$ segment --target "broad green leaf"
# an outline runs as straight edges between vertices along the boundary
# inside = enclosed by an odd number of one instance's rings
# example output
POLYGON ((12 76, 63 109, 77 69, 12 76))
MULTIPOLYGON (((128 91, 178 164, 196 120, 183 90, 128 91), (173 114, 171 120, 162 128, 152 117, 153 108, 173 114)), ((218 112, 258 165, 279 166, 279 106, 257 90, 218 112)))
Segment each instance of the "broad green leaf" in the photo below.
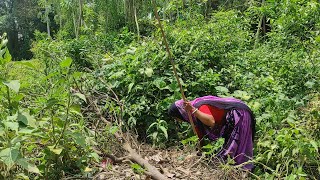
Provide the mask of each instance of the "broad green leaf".
POLYGON ((204 149, 212 149, 214 147, 210 144, 208 144, 202 147, 204 149))
POLYGON ((16 137, 12 139, 10 143, 15 145, 16 144, 21 142, 29 138, 26 136, 16 136, 16 137))
POLYGON ((128 95, 130 93, 134 84, 134 82, 133 82, 129 84, 128 89, 128 95))
POLYGON ((9 40, 5 38, 5 40, 4 38, 1 42, 1 47, 5 47, 7 45, 8 41, 9 40))
POLYGON ((155 132, 151 134, 153 135, 152 136, 153 140, 156 140, 158 133, 159 132, 155 132))
POLYGON ((19 64, 32 68, 32 69, 36 69, 36 67, 31 63, 27 61, 25 62, 18 62, 19 64))
POLYGON ((5 134, 4 129, 0 124, 0 136, 3 136, 5 134))
POLYGON ((9 129, 16 131, 18 131, 19 126, 18 122, 7 122, 7 121, 3 123, 5 127, 7 127, 9 129))
POLYGON ((78 72, 75 72, 71 75, 75 78, 80 78, 82 74, 82 73, 77 71, 78 72))
POLYGON ((10 89, 17 93, 18 93, 20 88, 20 84, 19 80, 13 80, 9 82, 3 82, 4 86, 5 85, 10 89))
POLYGON ((288 152, 288 148, 284 148, 281 153, 282 158, 284 158, 287 152, 288 152))
POLYGON ((30 178, 26 175, 22 173, 20 173, 16 175, 15 178, 21 180, 19 179, 24 180, 30 180, 30 178))
POLYGON ((168 89, 168 87, 163 79, 158 78, 158 80, 157 78, 154 82, 153 80, 153 83, 157 88, 161 90, 166 89, 168 89))
POLYGON ((64 148, 54 148, 54 146, 47 146, 51 152, 52 152, 58 155, 61 154, 61 153, 63 149, 64 148))
POLYGON ((87 167, 86 167, 84 171, 86 172, 90 172, 94 169, 87 167))
POLYGON ((31 115, 27 112, 19 112, 18 115, 17 120, 25 124, 26 125, 30 125, 28 126, 36 128, 37 127, 36 123, 36 119, 35 121, 34 117, 30 116, 31 115))
POLYGON ((18 94, 15 96, 14 97, 12 100, 16 102, 18 102, 22 100, 25 96, 22 94, 18 94))
POLYGON ((216 86, 215 89, 219 92, 223 94, 227 94, 229 91, 226 87, 220 86, 216 86))
POLYGON ((60 62, 60 67, 65 68, 66 67, 70 67, 71 63, 72 63, 72 59, 69 57, 60 62))
POLYGON ((98 154, 95 152, 91 153, 90 152, 91 157, 93 157, 96 162, 99 162, 100 158, 98 154))
POLYGON ((3 58, 3 54, 6 52, 6 48, 2 49, 0 49, 0 61, 1 59, 0 64, 4 64, 5 63, 3 58))
POLYGON ((20 153, 19 150, 12 148, 5 148, 7 149, 3 149, 0 153, 0 159, 6 164, 8 169, 12 169, 11 168, 15 163, 20 153))
POLYGON ((151 77, 153 73, 153 69, 151 68, 146 68, 145 70, 145 74, 149 77, 151 77))
POLYGON ((17 164, 22 166, 22 167, 28 171, 33 173, 40 174, 40 172, 38 168, 36 168, 38 167, 34 165, 29 163, 25 158, 21 158, 17 160, 17 164))
POLYGON ((115 134, 118 130, 119 129, 118 126, 114 126, 110 127, 109 131, 111 134, 115 134))
POLYGON ((316 141, 312 140, 310 140, 310 144, 315 148, 316 152, 318 152, 318 146, 316 141))
POLYGON ((36 129, 22 128, 19 130, 19 134, 32 134, 35 130, 36 129))
POLYGON ((315 82, 313 81, 307 81, 304 85, 309 88, 312 89, 315 84, 315 82))
POLYGON ((163 132, 165 137, 166 137, 167 140, 168 138, 167 129, 163 126, 159 126, 159 127, 162 131, 163 132))
POLYGON ((59 102, 59 100, 55 98, 52 98, 48 100, 46 104, 46 108, 50 108, 59 102))
POLYGON ((80 116, 82 116, 81 111, 81 106, 76 104, 73 104, 70 108, 70 112, 71 112, 80 116))
POLYGON ((136 48, 129 48, 131 49, 127 49, 126 53, 129 54, 134 55, 136 50, 136 48))
POLYGON ((297 155, 295 154, 299 153, 299 148, 294 148, 292 151, 292 156, 297 155))
POLYGON ((152 127, 157 125, 157 122, 155 122, 151 124, 147 130, 147 133, 152 127))
POLYGON ((175 82, 174 82, 168 85, 168 87, 169 91, 172 92, 176 91, 177 93, 179 90, 179 85, 175 82))
POLYGON ((6 53, 4 55, 4 59, 5 63, 7 63, 11 61, 12 59, 12 57, 8 49, 6 49, 6 53))
POLYGON ((79 145, 84 148, 87 148, 85 138, 81 133, 77 132, 73 133, 70 134, 75 141, 75 143, 79 145))
POLYGON ((87 101, 85 95, 84 95, 80 93, 74 93, 74 95, 78 97, 87 103, 87 101))
POLYGON ((236 90, 233 94, 233 96, 240 98, 243 100, 249 100, 251 96, 246 92, 244 91, 236 90))
POLYGON ((273 153, 273 151, 269 151, 267 157, 267 163, 269 161, 273 153))

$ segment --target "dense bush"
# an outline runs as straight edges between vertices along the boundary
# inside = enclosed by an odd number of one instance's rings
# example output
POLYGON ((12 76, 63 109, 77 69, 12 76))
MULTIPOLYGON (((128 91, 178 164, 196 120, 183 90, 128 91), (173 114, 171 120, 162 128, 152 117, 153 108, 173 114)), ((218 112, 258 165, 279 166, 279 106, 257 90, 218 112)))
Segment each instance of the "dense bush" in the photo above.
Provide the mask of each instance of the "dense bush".
MULTIPOLYGON (((166 15, 177 17, 164 22, 165 31, 188 99, 205 95, 233 96, 246 102, 253 110, 257 119, 257 130, 255 144, 255 161, 256 167, 254 173, 261 177, 270 179, 279 178, 296 179, 306 177, 316 179, 320 177, 319 136, 319 88, 320 67, 319 4, 315 1, 267 1, 261 5, 254 5, 243 12, 233 10, 213 12, 209 17, 199 13, 184 11, 175 0, 166 15), (269 19, 271 30, 262 36, 252 27, 265 16, 269 19)), ((76 84, 64 84, 74 75, 80 82, 79 72, 72 74, 65 73, 70 68, 62 63, 73 57, 72 71, 91 72, 82 74, 81 79, 85 89, 93 95, 99 91, 111 97, 116 96, 110 93, 110 88, 115 92, 124 108, 122 113, 117 105, 106 100, 101 105, 105 112, 115 112, 121 114, 126 126, 138 132, 140 139, 164 146, 164 142, 177 145, 177 140, 181 140, 181 134, 190 136, 190 127, 185 124, 175 124, 167 115, 168 106, 181 97, 177 83, 174 78, 171 65, 168 59, 158 30, 153 31, 154 21, 150 17, 147 33, 153 35, 138 38, 125 27, 120 33, 105 34, 98 31, 84 34, 77 39, 67 39, 62 30, 54 40, 48 40, 40 33, 36 34, 37 40, 34 44, 33 53, 45 63, 45 84, 49 91, 50 98, 38 98, 38 103, 45 107, 53 101, 58 112, 55 116, 55 122, 62 132, 63 127, 61 119, 66 116, 56 101, 60 97, 64 108, 68 106, 68 98, 71 94, 63 92, 76 84), (49 89, 55 84, 57 88, 49 89)), ((60 144, 64 149, 65 157, 72 153, 82 156, 92 156, 90 148, 76 149, 75 141, 83 142, 83 138, 77 139, 72 135, 80 133, 80 137, 93 135, 83 126, 68 131, 66 138, 69 142, 60 144)), ((48 166, 52 164, 60 166, 62 162, 46 154, 42 162, 48 166)), ((82 163, 78 162, 79 169, 83 171, 83 167, 92 159, 87 159, 82 163)), ((39 115, 42 108, 30 108, 34 114, 39 115)), ((73 117, 72 121, 84 123, 81 117, 73 117)), ((45 111, 44 116, 50 118, 50 111, 45 111)), ((70 157, 63 167, 74 160, 70 157)), ((0 97, 5 98, 5 88, 0 97)), ((46 150, 52 154, 57 151, 46 150)), ((193 141, 192 137, 187 141, 193 141)))
MULTIPOLYGON (((208 94, 234 96, 247 102, 254 111, 257 117, 257 136, 255 152, 256 156, 255 160, 257 168, 256 173, 269 178, 282 177, 294 178, 306 176, 319 177, 319 172, 314 171, 313 167, 318 167, 319 156, 318 151, 319 141, 310 134, 305 126, 298 126, 305 123, 305 116, 299 108, 303 108, 319 87, 319 81, 315 78, 320 75, 314 68, 319 66, 319 62, 315 56, 311 56, 310 49, 293 48, 291 43, 283 44, 285 41, 275 40, 280 35, 273 32, 268 35, 270 39, 254 48, 254 34, 250 29, 249 19, 235 11, 216 12, 209 21, 201 17, 191 20, 178 20, 172 24, 166 24, 166 30, 173 54, 186 92, 189 98, 208 94)), ((172 73, 160 39, 160 35, 156 33, 154 37, 146 39, 142 42, 134 42, 129 45, 119 54, 115 54, 115 60, 110 64, 104 65, 102 69, 98 69, 98 74, 109 82, 122 99, 125 106, 125 120, 132 127, 136 127, 142 138, 146 137, 145 132, 148 126, 152 124, 148 131, 151 140, 156 143, 162 142, 167 136, 167 130, 171 136, 171 141, 176 128, 165 114, 169 104, 180 98, 179 90, 172 73), (168 124, 161 121, 166 120, 168 124)), ((313 48, 317 45, 313 42, 305 42, 304 46, 313 48)), ((104 86, 97 85, 100 90, 104 86)), ((315 48, 313 53, 319 53, 315 48)))

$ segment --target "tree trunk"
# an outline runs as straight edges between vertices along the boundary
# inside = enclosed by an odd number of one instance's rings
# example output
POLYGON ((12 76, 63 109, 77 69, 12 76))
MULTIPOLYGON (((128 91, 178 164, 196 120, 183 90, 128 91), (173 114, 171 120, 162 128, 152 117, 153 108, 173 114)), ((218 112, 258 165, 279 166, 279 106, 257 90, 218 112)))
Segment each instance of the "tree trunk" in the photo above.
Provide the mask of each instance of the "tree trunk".
POLYGON ((138 38, 139 41, 140 38, 140 34, 138 21, 136 12, 136 8, 134 5, 134 14, 136 26, 138 38))
POLYGON ((51 38, 50 29, 50 25, 49 12, 49 8, 48 1, 46 1, 45 7, 46 5, 45 10, 46 20, 47 30, 48 38, 50 39, 51 38))
POLYGON ((76 31, 77 29, 77 36, 78 38, 80 34, 80 30, 83 25, 83 20, 82 16, 83 10, 82 11, 83 7, 82 9, 83 4, 82 0, 77 1, 79 2, 79 12, 77 26, 76 31))
POLYGON ((74 32, 77 40, 78 36, 78 32, 77 27, 76 18, 74 12, 72 14, 73 18, 74 32))

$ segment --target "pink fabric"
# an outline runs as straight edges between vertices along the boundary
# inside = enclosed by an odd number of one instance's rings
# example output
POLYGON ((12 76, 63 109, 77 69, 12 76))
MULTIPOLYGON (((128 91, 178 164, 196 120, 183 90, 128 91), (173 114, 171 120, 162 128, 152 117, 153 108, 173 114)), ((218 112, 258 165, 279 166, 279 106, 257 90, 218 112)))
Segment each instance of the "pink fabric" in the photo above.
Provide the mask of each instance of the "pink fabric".
MULTIPOLYGON (((226 110, 228 111, 225 118, 227 123, 221 126, 217 124, 214 128, 210 128, 205 125, 194 116, 192 116, 194 122, 197 128, 203 131, 203 133, 212 141, 216 140, 221 137, 225 137, 225 143, 220 151, 217 156, 223 159, 226 159, 228 155, 235 160, 236 164, 243 164, 243 168, 247 170, 253 170, 253 163, 248 162, 253 156, 253 141, 254 119, 253 115, 249 107, 240 100, 233 98, 222 98, 214 96, 204 96, 190 101, 193 106, 198 108, 202 105, 208 105, 213 106, 217 108, 226 110)), ((184 109, 183 104, 183 100, 179 100, 175 102, 175 104, 179 110, 182 116, 184 121, 189 122, 188 118, 187 113, 184 109)))

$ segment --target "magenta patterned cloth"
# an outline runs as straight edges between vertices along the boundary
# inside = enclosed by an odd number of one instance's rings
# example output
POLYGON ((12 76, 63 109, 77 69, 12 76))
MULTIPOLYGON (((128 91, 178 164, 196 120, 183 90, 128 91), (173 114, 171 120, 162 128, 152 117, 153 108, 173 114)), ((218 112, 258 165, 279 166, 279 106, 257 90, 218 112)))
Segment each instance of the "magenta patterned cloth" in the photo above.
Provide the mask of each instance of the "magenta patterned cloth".
MULTIPOLYGON (((198 108, 202 105, 207 105, 214 106, 218 108, 227 110, 225 121, 226 123, 221 126, 216 126, 212 128, 205 125, 194 116, 192 116, 194 122, 196 127, 201 130, 203 134, 213 141, 219 138, 225 138, 225 143, 222 148, 217 155, 220 158, 225 159, 229 156, 234 159, 237 165, 243 164, 242 168, 250 171, 254 168, 253 163, 248 162, 253 156, 253 143, 255 128, 255 122, 253 114, 249 107, 245 103, 240 100, 233 98, 224 98, 213 96, 203 96, 190 101, 194 107, 198 108)), ((183 120, 189 122, 187 113, 184 109, 183 104, 184 100, 177 100, 175 104, 183 118, 183 120)))

